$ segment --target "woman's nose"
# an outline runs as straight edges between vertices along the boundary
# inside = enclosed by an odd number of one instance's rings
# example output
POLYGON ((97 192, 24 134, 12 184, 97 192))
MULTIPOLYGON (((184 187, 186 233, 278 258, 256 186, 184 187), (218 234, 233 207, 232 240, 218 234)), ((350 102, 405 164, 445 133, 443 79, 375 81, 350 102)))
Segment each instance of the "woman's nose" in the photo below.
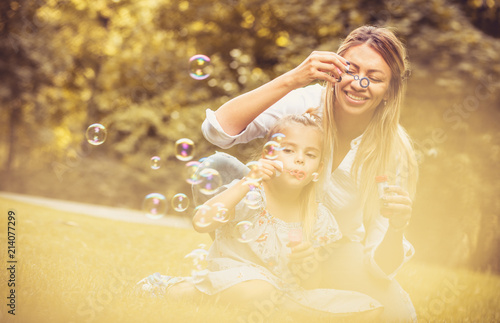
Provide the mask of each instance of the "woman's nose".
POLYGON ((362 91, 366 90, 366 87, 363 87, 361 84, 360 79, 356 80, 353 78, 351 82, 351 86, 354 90, 358 91, 362 91))

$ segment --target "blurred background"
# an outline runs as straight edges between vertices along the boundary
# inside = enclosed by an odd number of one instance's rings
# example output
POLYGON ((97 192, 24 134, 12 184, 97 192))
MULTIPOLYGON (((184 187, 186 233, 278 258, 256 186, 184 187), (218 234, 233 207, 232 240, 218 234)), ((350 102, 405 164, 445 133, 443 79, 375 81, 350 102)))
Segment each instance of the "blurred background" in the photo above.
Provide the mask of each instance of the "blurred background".
MULTIPOLYGON (((421 171, 412 222, 406 235, 416 248, 415 258, 425 262, 496 272, 500 272, 500 171, 500 134, 500 0, 433 0, 335 1, 255 0, 251 1, 107 0, 4 0, 0 5, 0 190, 103 205, 140 209, 144 196, 156 191, 170 199, 177 193, 191 194, 185 179, 185 163, 175 158, 174 143, 181 138, 190 138, 195 144, 195 160, 220 150, 203 139, 200 128, 206 109, 214 110, 231 98, 250 90, 295 67, 314 50, 336 51, 342 39, 356 27, 366 24, 394 27, 408 47, 412 69, 401 122, 415 140, 421 171), (197 54, 209 56, 212 66, 210 76, 201 80, 190 77, 189 58, 197 54), (107 128, 107 140, 101 145, 90 145, 85 137, 86 129, 96 122, 107 128), (152 156, 161 157, 160 169, 151 169, 152 156)), ((260 141, 249 145, 233 147, 228 152, 246 161, 260 141)), ((178 216, 191 217, 193 205, 178 216)))

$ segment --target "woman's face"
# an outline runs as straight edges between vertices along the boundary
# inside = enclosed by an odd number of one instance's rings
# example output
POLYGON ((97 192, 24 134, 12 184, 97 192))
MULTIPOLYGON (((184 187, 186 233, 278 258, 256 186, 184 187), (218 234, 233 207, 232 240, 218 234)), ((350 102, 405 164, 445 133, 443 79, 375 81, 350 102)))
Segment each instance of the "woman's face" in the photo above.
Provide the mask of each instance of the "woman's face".
POLYGON ((342 73, 342 80, 335 85, 336 100, 335 101, 335 108, 350 115, 371 118, 376 108, 383 100, 387 100, 391 77, 391 73, 390 68, 381 55, 369 46, 364 44, 349 48, 343 56, 350 64, 349 72, 354 75, 358 75, 360 80, 366 76, 370 81, 369 87, 365 88, 361 87, 359 80, 354 80, 354 77, 346 73, 342 73))

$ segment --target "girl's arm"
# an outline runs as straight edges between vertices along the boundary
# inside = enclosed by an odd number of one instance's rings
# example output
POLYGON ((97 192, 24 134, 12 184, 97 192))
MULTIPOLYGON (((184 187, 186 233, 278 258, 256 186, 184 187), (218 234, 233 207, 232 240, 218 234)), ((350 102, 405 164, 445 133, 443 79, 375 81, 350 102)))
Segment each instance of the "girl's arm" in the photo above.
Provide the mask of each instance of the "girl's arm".
POLYGON ((249 186, 245 184, 245 177, 234 185, 204 203, 204 205, 210 207, 208 210, 203 208, 199 209, 195 214, 193 218, 193 226, 196 231, 202 233, 206 233, 214 231, 219 227, 224 224, 218 221, 214 221, 213 218, 217 215, 218 211, 219 205, 223 205, 227 209, 226 218, 228 220, 234 219, 235 211, 234 213, 235 207, 244 197, 249 191, 249 186), (209 225, 199 225, 202 223, 205 223, 209 225))
POLYGON ((215 113, 216 118, 223 130, 229 135, 237 135, 242 131, 258 116, 292 90, 305 86, 316 80, 323 80, 329 82, 335 82, 339 78, 341 74, 337 68, 341 71, 345 71, 347 64, 345 59, 333 52, 323 52, 315 51, 297 67, 254 90, 239 96, 229 101, 220 107, 215 113))
POLYGON ((276 171, 282 171, 282 167, 278 162, 265 159, 259 159, 259 167, 251 170, 247 176, 240 180, 234 185, 204 203, 204 205, 209 206, 208 210, 202 208, 198 210, 193 218, 193 225, 196 231, 202 233, 207 233, 213 231, 225 223, 217 221, 212 220, 217 214, 219 205, 223 205, 227 209, 226 218, 228 220, 234 219, 235 215, 235 207, 245 196, 251 189, 247 183, 247 178, 260 178, 264 181, 268 181, 276 175, 276 171))

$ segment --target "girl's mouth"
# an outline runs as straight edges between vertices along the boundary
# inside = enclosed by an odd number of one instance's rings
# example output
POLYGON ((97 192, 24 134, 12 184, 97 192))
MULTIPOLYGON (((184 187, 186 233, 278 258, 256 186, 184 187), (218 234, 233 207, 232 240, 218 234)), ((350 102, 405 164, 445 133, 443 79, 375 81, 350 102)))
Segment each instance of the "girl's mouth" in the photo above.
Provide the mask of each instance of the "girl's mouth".
POLYGON ((296 170, 296 169, 294 170, 286 170, 284 171, 290 174, 290 175, 295 176, 298 180, 302 180, 306 177, 306 173, 305 172, 301 170, 296 170))

